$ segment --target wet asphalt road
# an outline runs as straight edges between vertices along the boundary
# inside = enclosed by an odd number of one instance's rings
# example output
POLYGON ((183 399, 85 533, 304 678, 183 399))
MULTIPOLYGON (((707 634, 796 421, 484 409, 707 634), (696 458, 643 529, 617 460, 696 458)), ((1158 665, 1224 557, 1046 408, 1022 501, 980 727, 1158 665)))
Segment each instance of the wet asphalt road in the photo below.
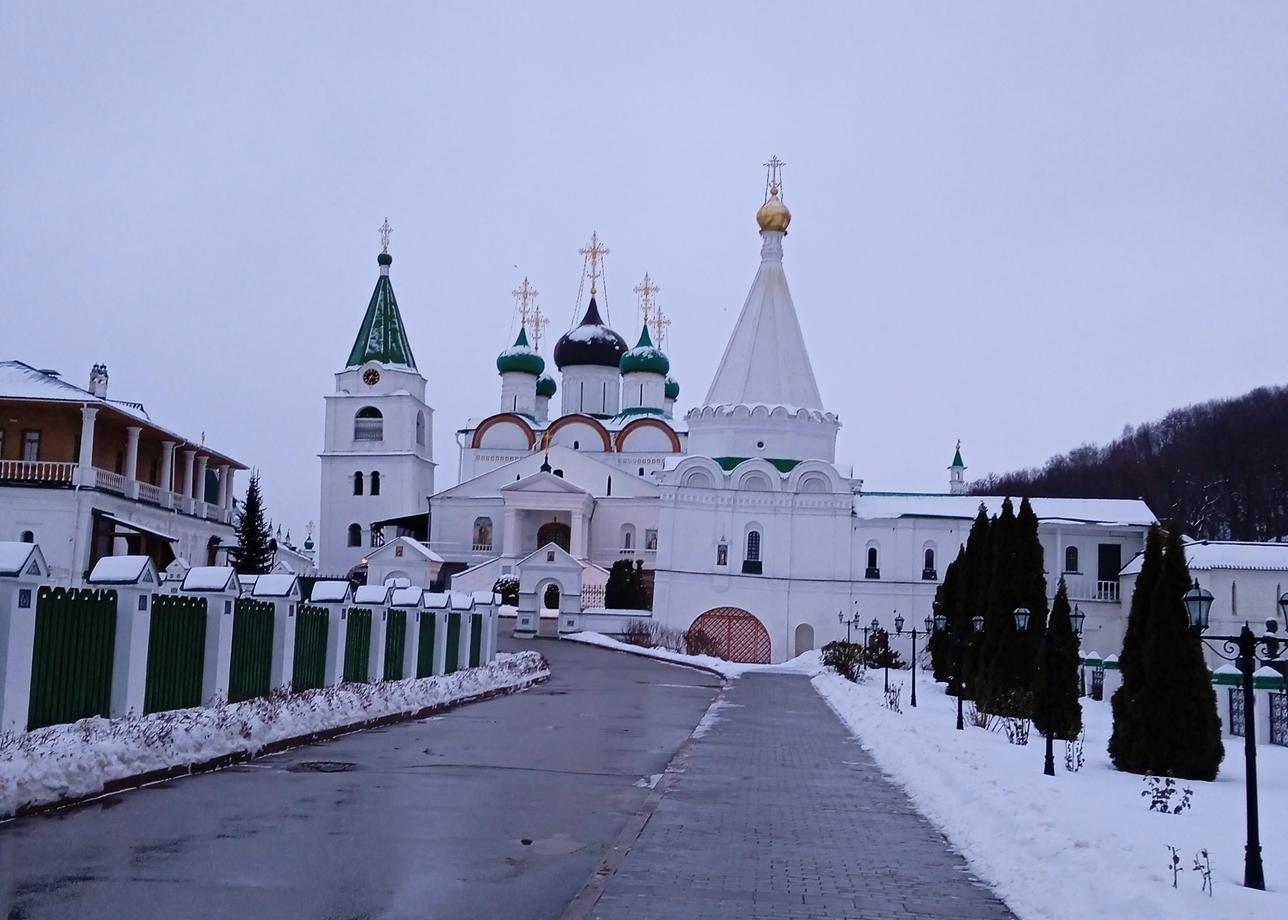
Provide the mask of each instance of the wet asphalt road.
POLYGON ((0 913, 10 918, 335 918, 557 918, 648 794, 647 778, 661 772, 714 699, 720 682, 709 674, 570 643, 543 641, 531 645, 550 658, 553 675, 548 682, 525 692, 457 709, 440 717, 356 734, 214 773, 129 792, 85 807, 0 824, 0 913))

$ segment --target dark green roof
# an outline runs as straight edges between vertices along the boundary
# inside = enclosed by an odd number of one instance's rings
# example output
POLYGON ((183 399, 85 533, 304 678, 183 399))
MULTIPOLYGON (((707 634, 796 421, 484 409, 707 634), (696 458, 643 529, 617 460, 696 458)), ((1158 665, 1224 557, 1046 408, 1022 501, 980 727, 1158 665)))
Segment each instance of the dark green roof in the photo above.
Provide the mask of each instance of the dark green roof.
MULTIPOLYGON (((802 461, 791 459, 761 458, 766 460, 782 473, 788 473, 802 461)), ((715 457, 714 460, 726 471, 731 471, 740 464, 752 458, 744 457, 715 457)))
POLYGON ((622 355, 619 364, 619 369, 622 374, 636 372, 653 373, 665 375, 669 372, 669 360, 660 350, 653 346, 649 334, 647 325, 644 325, 637 345, 622 355))
POLYGON ((676 380, 668 376, 665 383, 664 390, 664 398, 671 400, 677 399, 680 393, 680 386, 676 380))
POLYGON ((959 446, 956 450, 951 466, 954 467, 966 467, 962 459, 959 446))
POLYGON ((536 385, 536 396, 549 398, 554 396, 557 391, 557 387, 556 382, 552 376, 543 373, 538 378, 536 385))
MULTIPOLYGON (((377 282, 346 366, 353 367, 372 362, 388 365, 399 365, 417 369, 388 274, 383 270, 377 282)), ((382 267, 390 264, 392 260, 387 253, 381 253, 378 260, 382 267)))
POLYGON ((617 418, 625 417, 646 415, 660 417, 665 417, 664 411, 660 408, 639 406, 641 407, 631 407, 623 409, 619 412, 617 418))
POLYGON ((539 376, 544 370, 544 361, 529 345, 526 335, 526 329, 521 326, 519 334, 513 346, 500 354, 495 362, 499 373, 516 372, 539 376))

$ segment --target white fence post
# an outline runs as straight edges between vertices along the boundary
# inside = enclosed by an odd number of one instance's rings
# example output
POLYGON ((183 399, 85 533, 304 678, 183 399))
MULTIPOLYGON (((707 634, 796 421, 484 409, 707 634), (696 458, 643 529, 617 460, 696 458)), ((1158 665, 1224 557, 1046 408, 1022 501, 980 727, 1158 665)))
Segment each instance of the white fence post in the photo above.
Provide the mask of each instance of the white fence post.
POLYGON ((118 596, 109 712, 112 717, 139 716, 143 714, 152 595, 160 588, 161 579, 151 559, 145 556, 108 556, 98 560, 86 583, 91 587, 115 590, 118 596))
POLYGON ((271 677, 271 686, 273 690, 289 688, 293 680, 296 617, 301 598, 298 582, 294 575, 283 574, 269 574, 257 576, 251 594, 254 600, 272 603, 274 608, 271 677))
POLYGON ((38 545, 20 543, 0 543, 0 676, 0 732, 25 732, 28 720, 33 660, 34 630, 38 591, 42 581, 49 577, 49 568, 38 545))
POLYGON ((232 644, 236 600, 240 593, 240 583, 232 567, 201 566, 192 568, 185 574, 180 591, 187 596, 205 598, 208 603, 202 677, 202 705, 211 706, 222 700, 227 701, 229 688, 232 644))

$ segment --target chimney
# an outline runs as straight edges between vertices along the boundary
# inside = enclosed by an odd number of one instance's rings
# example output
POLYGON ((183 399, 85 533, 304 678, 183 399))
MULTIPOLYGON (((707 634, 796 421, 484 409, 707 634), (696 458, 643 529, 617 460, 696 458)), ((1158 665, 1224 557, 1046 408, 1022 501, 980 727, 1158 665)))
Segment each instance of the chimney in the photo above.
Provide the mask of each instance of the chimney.
POLYGON ((105 364, 93 364, 90 375, 89 391, 95 396, 99 398, 106 398, 109 378, 106 366, 105 364))

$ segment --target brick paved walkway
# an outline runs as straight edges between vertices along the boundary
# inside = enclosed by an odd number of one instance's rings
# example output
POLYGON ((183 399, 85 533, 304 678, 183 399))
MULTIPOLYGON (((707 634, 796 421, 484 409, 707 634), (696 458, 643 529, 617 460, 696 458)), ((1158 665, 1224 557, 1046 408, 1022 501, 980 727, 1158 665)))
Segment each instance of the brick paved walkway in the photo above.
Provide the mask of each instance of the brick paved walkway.
POLYGON ((948 920, 1009 920, 1012 916, 1000 900, 973 878, 961 857, 950 850, 941 834, 917 812, 903 792, 885 778, 803 676, 750 674, 730 683, 716 722, 688 751, 687 760, 590 914, 598 920, 802 920, 841 918, 853 920, 948 920))

